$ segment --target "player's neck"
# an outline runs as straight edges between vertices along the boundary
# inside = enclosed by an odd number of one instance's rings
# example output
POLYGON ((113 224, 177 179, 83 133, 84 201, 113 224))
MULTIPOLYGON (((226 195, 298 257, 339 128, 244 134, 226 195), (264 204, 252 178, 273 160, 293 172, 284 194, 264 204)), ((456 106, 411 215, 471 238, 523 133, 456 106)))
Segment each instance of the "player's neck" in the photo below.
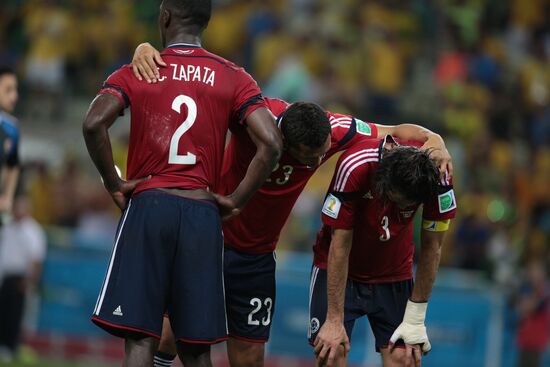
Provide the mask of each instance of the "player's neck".
POLYGON ((181 34, 174 35, 173 37, 167 38, 166 45, 167 46, 175 44, 185 44, 200 45, 201 43, 201 39, 199 36, 190 34, 185 34, 181 33, 181 34))

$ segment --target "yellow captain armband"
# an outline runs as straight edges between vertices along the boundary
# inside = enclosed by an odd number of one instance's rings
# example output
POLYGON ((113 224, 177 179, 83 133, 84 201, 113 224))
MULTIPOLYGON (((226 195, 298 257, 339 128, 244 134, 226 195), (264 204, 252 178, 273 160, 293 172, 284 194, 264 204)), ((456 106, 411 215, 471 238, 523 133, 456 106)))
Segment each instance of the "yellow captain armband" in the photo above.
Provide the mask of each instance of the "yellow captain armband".
POLYGON ((422 228, 428 231, 435 232, 443 232, 448 230, 450 225, 450 219, 437 221, 427 220, 423 219, 422 224, 422 228))

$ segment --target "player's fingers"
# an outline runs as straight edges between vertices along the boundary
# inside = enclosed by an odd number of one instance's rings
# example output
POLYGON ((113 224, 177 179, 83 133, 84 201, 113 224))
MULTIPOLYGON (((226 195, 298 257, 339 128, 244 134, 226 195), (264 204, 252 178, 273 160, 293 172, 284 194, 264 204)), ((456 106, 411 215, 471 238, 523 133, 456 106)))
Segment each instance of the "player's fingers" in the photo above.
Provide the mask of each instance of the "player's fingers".
POLYGON ((417 367, 421 367, 421 351, 419 346, 415 346, 413 349, 414 366, 417 367))
POLYGON ((153 77, 155 82, 156 82, 159 76, 158 68, 156 64, 154 58, 154 54, 153 57, 147 57, 145 60, 147 64, 147 66, 151 72, 152 73, 151 77, 153 77))
POLYGON ((351 351, 349 350, 351 349, 350 344, 349 339, 347 339, 343 344, 345 356, 346 355, 351 351))
POLYGON ((323 344, 320 340, 318 336, 314 341, 313 345, 314 347, 314 353, 317 355, 320 351, 322 348, 323 344))
POLYGON ((323 344, 321 349, 318 355, 318 358, 322 360, 326 360, 325 359, 330 351, 330 346, 327 344, 323 344))
POLYGON ((149 83, 151 83, 151 79, 145 71, 141 63, 139 61, 137 64, 137 67, 141 76, 145 78, 145 80, 149 83))
POLYGON ((157 51, 155 51, 154 58, 155 61, 159 66, 166 67, 167 65, 162 58, 159 52, 157 51))
POLYGON ((134 63, 132 63, 132 69, 135 76, 138 80, 142 81, 143 79, 140 73, 139 72, 137 65, 134 63))
POLYGON ((329 351, 327 359, 326 364, 327 367, 331 367, 334 366, 335 360, 336 358, 337 348, 332 347, 329 351))
POLYGON ((153 83, 156 82, 156 79, 154 70, 156 70, 156 66, 153 61, 151 57, 144 57, 140 59, 139 64, 140 64, 147 75, 147 76, 153 83), (151 64, 153 64, 153 67, 151 67, 151 64))
POLYGON ((453 173, 453 166, 452 161, 449 161, 447 165, 447 170, 449 178, 450 177, 452 177, 453 173))
POLYGON ((405 367, 414 367, 414 366, 413 347, 411 345, 407 344, 405 344, 406 355, 405 362, 405 367))

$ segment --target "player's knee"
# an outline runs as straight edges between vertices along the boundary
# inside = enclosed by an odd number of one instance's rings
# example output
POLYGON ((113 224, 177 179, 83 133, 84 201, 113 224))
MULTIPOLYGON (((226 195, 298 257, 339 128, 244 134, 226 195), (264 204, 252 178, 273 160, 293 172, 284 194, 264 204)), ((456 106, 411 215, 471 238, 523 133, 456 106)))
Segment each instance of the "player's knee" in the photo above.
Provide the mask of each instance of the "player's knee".
POLYGON ((159 343, 158 351, 170 355, 176 355, 177 353, 177 349, 176 344, 174 339, 166 337, 163 334, 162 336, 159 343))
POLYGON ((210 360, 210 345, 204 344, 197 344, 178 342, 177 347, 178 355, 184 365, 207 365, 210 360))
POLYGON ((399 347, 395 347, 390 353, 389 348, 386 348, 386 353, 383 353, 383 367, 404 367, 406 364, 406 349, 399 347))
POLYGON ((231 338, 228 343, 228 352, 230 356, 230 361, 231 367, 262 367, 264 363, 264 343, 255 343, 242 341, 231 338))

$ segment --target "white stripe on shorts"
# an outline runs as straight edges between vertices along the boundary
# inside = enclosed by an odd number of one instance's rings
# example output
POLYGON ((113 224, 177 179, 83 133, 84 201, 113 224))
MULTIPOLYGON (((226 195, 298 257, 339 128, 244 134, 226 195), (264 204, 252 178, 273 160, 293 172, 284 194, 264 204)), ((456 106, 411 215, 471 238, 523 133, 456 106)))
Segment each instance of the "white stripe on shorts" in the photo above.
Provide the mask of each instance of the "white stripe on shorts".
POLYGON ((116 238, 109 265, 108 269, 103 285, 94 310, 94 315, 99 315, 104 298, 107 288, 109 281, 109 279, 114 261, 117 249, 118 243, 120 239, 124 226, 126 220, 131 206, 131 199, 124 214, 120 228, 116 238))

